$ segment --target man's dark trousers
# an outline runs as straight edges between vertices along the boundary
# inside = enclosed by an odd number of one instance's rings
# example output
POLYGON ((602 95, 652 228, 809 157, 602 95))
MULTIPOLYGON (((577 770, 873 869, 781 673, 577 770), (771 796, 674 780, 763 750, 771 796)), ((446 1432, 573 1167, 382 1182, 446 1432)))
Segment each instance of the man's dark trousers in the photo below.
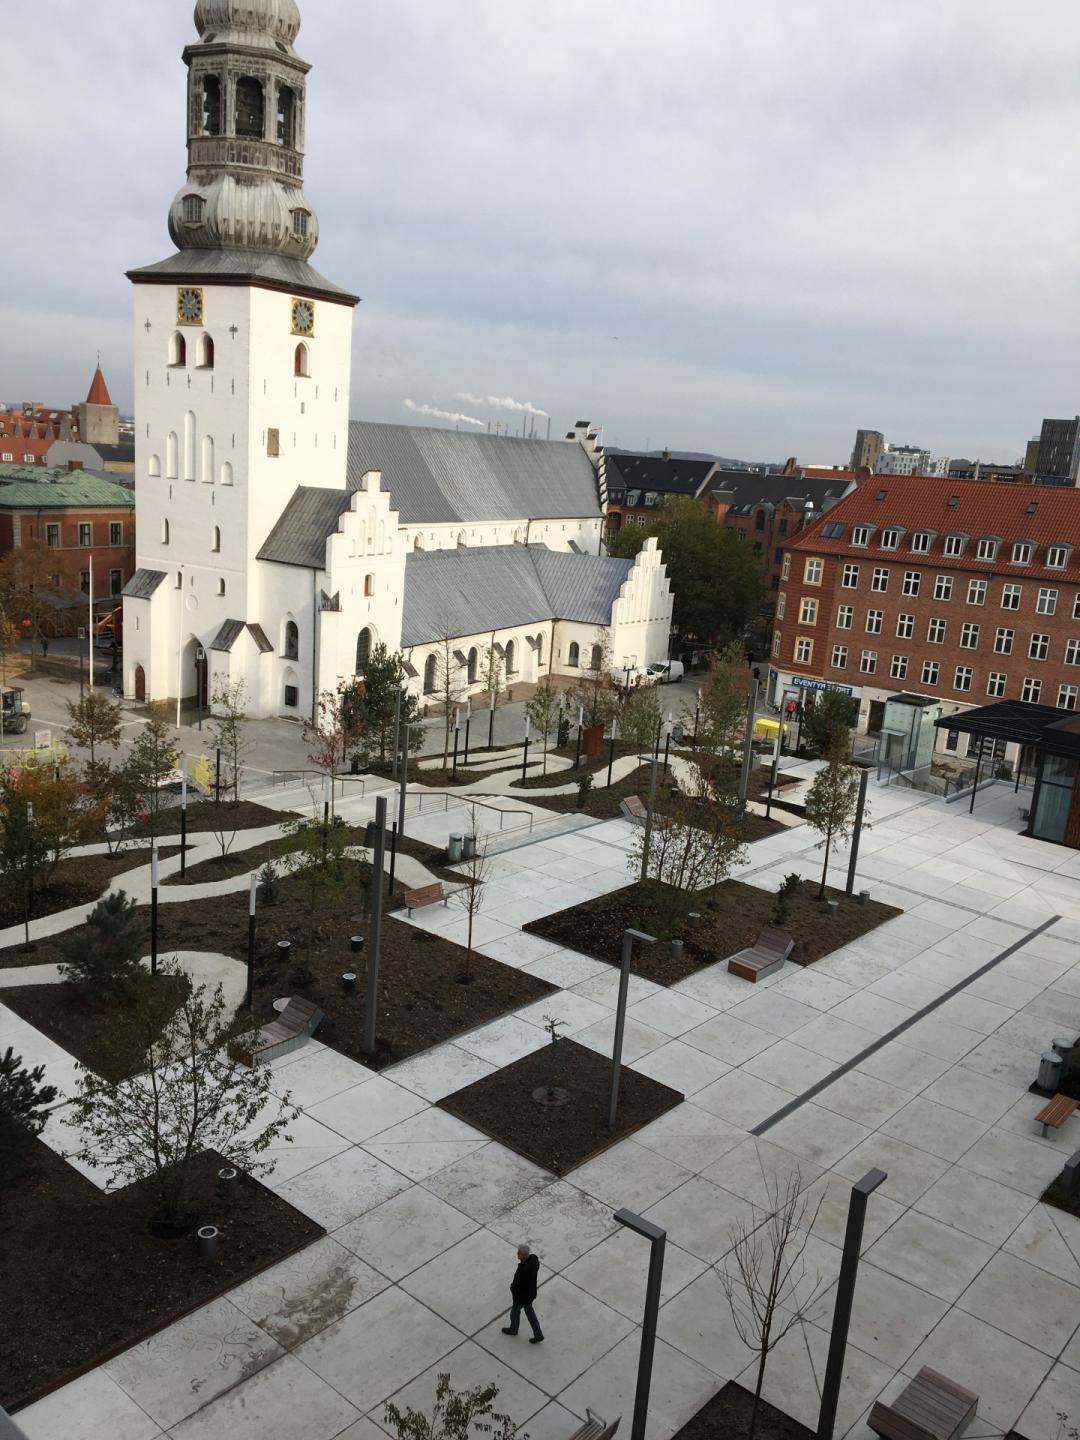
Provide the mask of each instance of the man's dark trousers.
POLYGON ((512 1302, 509 1327, 510 1333, 517 1334, 522 1310, 530 1325, 534 1338, 539 1340, 544 1337, 532 1303, 536 1299, 539 1261, 535 1255, 530 1255, 518 1264, 511 1286, 512 1302))

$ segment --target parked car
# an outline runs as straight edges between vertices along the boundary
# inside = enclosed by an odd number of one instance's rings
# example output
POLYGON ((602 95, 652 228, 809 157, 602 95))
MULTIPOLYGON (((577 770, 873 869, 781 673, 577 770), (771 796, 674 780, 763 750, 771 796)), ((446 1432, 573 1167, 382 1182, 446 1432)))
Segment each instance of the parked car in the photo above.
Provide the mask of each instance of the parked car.
POLYGON ((649 684, 654 683, 648 672, 638 667, 613 667, 609 673, 615 686, 621 689, 634 688, 642 684, 649 684))
POLYGON ((662 684, 677 682, 683 678, 686 669, 680 660, 670 660, 662 662, 657 662, 649 666, 646 673, 647 683, 658 683, 662 684))

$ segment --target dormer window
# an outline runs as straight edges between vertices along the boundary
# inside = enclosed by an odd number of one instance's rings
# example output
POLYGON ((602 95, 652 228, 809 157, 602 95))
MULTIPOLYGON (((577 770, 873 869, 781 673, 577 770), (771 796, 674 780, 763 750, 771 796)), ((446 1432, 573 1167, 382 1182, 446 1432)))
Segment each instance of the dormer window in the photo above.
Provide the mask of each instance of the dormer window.
POLYGON ((893 550, 898 547, 902 531, 897 528, 891 527, 883 530, 880 539, 881 548, 886 549, 893 550))
POLYGON ((911 550, 916 553, 924 554, 929 552, 932 538, 931 532, 923 531, 918 531, 912 536, 911 543, 911 550))
POLYGON ((962 555, 964 550, 967 536, 959 534, 946 535, 944 542, 944 554, 948 557, 958 557, 962 555))
POLYGON ((853 547, 864 547, 868 545, 870 536, 870 528, 865 526, 855 526, 852 531, 851 543, 853 547))
POLYGON ((293 233, 296 238, 303 239, 309 238, 310 212, 300 208, 292 210, 292 217, 293 233))
POLYGON ((205 203, 203 197, 196 195, 186 195, 183 200, 183 219, 186 225, 201 225, 204 219, 205 203))
POLYGON ((1048 546, 1046 562, 1047 568, 1056 569, 1064 569, 1068 562, 1070 547, 1062 545, 1048 546))
POLYGON ((976 559, 990 561, 996 560, 999 544, 998 539, 991 537, 984 537, 977 540, 976 559))
POLYGON ((1011 555, 1011 563, 1015 565, 1027 565, 1031 563, 1034 547, 1031 542, 1015 542, 1012 548, 1011 555))

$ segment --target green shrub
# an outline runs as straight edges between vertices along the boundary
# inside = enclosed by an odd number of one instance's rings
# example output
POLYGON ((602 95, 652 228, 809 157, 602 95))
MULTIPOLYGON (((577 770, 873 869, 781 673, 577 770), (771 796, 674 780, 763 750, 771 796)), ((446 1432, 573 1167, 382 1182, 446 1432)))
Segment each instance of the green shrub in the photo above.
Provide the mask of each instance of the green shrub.
POLYGON ((140 963, 145 941, 144 923, 136 914, 136 905, 122 890, 101 899, 88 918, 85 930, 63 943, 60 972, 65 982, 88 985, 100 992, 116 992, 129 988, 143 978, 146 973, 140 963))

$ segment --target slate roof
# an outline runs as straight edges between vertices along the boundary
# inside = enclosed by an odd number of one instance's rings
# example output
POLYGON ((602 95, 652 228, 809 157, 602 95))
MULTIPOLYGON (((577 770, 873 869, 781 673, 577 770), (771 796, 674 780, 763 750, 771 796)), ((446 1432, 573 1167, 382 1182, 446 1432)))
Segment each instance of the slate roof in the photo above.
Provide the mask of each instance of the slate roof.
POLYGON ((86 400, 87 405, 112 406, 112 400, 100 364, 96 368, 86 400))
POLYGON ((709 487, 709 493, 732 492, 731 512, 747 514, 756 506, 762 503, 776 505, 786 499, 809 501, 815 511, 824 509, 826 502, 841 497, 852 481, 846 477, 815 478, 801 473, 792 475, 772 474, 746 470, 720 470, 713 477, 709 487))
POLYGON ((408 553, 406 560, 401 642, 403 647, 432 642, 444 634, 465 635, 557 619, 600 625, 609 623, 612 605, 634 562, 553 551, 544 546, 509 545, 408 553))
POLYGON ((706 460, 665 459, 655 455, 617 452, 605 454, 605 466, 609 499, 617 503, 613 491, 636 492, 695 497, 716 466, 716 461, 706 460))
POLYGON ((247 623, 233 619, 227 619, 220 627, 210 646, 212 650, 226 653, 232 650, 234 644, 246 628, 261 653, 269 653, 273 648, 261 626, 256 623, 247 623))
POLYGON ((518 439, 424 427, 358 421, 350 422, 347 479, 349 491, 356 490, 365 471, 380 470, 402 524, 432 524, 527 519, 599 518, 601 513, 596 474, 583 448, 575 442, 518 439))
POLYGON ((165 579, 166 572, 145 568, 138 568, 124 587, 122 593, 125 597, 136 598, 150 598, 165 579))
POLYGON ((133 281, 158 281, 174 283, 207 281, 219 283, 261 284, 271 288, 311 294, 355 305, 359 298, 323 276, 305 261, 295 258, 245 249, 190 248, 180 251, 160 262, 128 271, 126 276, 133 281))
POLYGON ((327 537, 336 530, 338 517, 348 508, 348 495, 343 491, 301 485, 296 490, 257 555, 258 559, 322 570, 325 566, 325 549, 327 537))
POLYGON ((0 466, 0 509, 23 509, 79 507, 107 508, 113 506, 130 509, 134 503, 131 490, 120 485, 115 477, 108 478, 83 470, 11 464, 0 466))
POLYGON ((790 549, 822 554, 850 555, 853 559, 904 560, 1020 578, 1025 576, 1075 582, 1080 574, 1080 491, 1071 487, 1030 486, 981 480, 913 476, 872 476, 791 542, 790 549), (1066 567, 1047 568, 1045 551, 1050 546, 1070 546, 1066 567), (981 560, 975 556, 979 538, 999 538, 997 558, 981 560), (1030 564, 1012 564, 1012 543, 1029 541, 1034 548, 1030 564), (950 534, 968 536, 961 556, 944 556, 945 536, 950 534), (884 551, 879 544, 883 527, 900 530, 898 546, 884 551), (928 551, 912 551, 911 538, 918 531, 931 532, 928 551), (870 527, 869 545, 856 547, 851 544, 854 526, 870 527))

